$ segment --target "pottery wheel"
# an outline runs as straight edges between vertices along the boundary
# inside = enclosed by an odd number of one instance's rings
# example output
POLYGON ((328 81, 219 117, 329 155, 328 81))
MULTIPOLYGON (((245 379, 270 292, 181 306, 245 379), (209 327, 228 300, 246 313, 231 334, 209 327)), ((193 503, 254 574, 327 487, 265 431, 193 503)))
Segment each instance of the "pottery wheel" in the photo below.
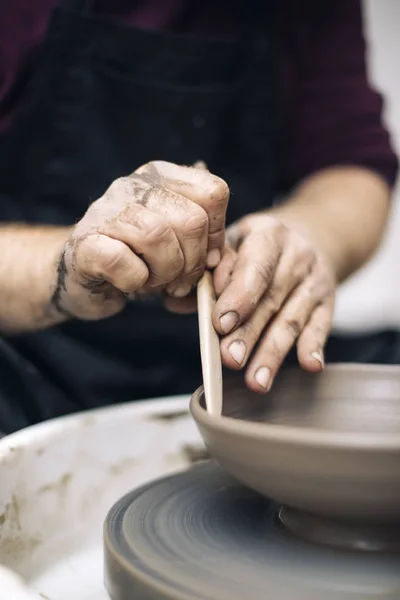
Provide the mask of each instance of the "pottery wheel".
POLYGON ((200 465, 180 474, 157 481, 132 492, 123 498, 110 510, 105 523, 105 578, 106 586, 112 600, 266 600, 359 600, 378 599, 395 600, 400 598, 400 556, 393 554, 373 554, 358 552, 343 552, 304 542, 294 537, 283 528, 276 517, 278 507, 262 497, 238 484, 215 464, 211 462, 200 465))

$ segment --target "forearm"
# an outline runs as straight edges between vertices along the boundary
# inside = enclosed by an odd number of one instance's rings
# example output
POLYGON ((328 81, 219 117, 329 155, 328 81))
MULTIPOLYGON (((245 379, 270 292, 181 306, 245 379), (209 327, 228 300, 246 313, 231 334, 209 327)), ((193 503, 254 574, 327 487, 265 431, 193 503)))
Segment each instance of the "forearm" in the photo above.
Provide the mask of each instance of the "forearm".
POLYGON ((334 168, 317 173, 301 183, 288 200, 272 209, 272 213, 291 226, 306 234, 325 254, 331 263, 338 282, 342 281, 365 263, 371 256, 378 246, 384 233, 390 209, 390 189, 383 179, 368 170, 357 168, 334 168))
POLYGON ((34 226, 13 224, 0 226, 0 333, 11 334, 41 329, 61 322, 66 318, 53 307, 51 300, 57 285, 57 274, 58 262, 64 245, 69 235, 70 228, 34 226))

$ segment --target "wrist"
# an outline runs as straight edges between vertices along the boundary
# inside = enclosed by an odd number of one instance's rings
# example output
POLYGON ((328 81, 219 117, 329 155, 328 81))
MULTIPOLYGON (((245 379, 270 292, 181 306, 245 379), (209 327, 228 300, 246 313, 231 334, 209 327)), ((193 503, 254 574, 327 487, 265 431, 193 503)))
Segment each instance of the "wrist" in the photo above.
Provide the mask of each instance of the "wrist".
POLYGON ((336 280, 340 282, 360 268, 372 255, 379 245, 384 233, 390 209, 390 191, 386 183, 381 177, 366 169, 354 167, 337 167, 318 172, 302 182, 288 200, 277 206, 270 212, 280 219, 288 226, 295 227, 299 232, 308 237, 325 256, 333 270, 336 280))
POLYGON ((2 254, 2 263, 0 267, 0 328, 4 333, 12 334, 41 329, 62 322, 66 317, 57 312, 51 301, 57 282, 57 273, 59 258, 69 234, 69 228, 30 226, 19 224, 13 224, 0 227, 0 250, 2 254))
POLYGON ((64 308, 62 301, 62 296, 65 291, 65 280, 67 273, 65 263, 65 249, 70 232, 70 228, 58 231, 51 240, 51 250, 49 253, 48 258, 43 264, 43 280, 45 283, 42 290, 43 297, 42 304, 44 317, 52 321, 52 324, 57 324, 69 319, 73 316, 64 308))
POLYGON ((62 245, 51 265, 52 274, 51 278, 53 282, 50 295, 46 295, 46 312, 59 322, 75 317, 65 306, 64 297, 66 290, 66 281, 67 271, 65 259, 66 240, 62 245))

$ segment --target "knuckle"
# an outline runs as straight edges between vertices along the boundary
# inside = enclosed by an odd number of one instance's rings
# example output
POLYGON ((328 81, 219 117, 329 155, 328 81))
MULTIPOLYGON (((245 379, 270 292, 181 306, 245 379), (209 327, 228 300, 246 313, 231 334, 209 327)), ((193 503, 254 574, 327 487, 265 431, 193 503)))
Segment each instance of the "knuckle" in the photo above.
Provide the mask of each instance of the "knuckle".
POLYGON ((149 244, 151 244, 163 241, 171 235, 172 231, 170 224, 156 214, 149 211, 141 211, 136 215, 135 222, 136 227, 149 244))
POLYGON ((122 267, 124 262, 126 258, 126 253, 123 248, 119 249, 110 248, 99 243, 94 255, 98 265, 99 269, 102 273, 111 273, 118 270, 122 267))
POLYGON ((312 271, 312 267, 310 267, 309 263, 305 261, 296 254, 294 258, 293 265, 291 269, 291 279, 297 283, 301 283, 309 279, 312 271))
POLYGON ((302 238, 300 236, 296 236, 297 256, 299 261, 312 267, 315 265, 317 258, 315 250, 312 245, 307 242, 302 238))
POLYGON ((316 285, 312 282, 307 281, 303 283, 299 289, 299 293, 301 294, 302 301, 308 304, 310 299, 318 297, 317 289, 316 285))
POLYGON ((333 289, 332 285, 330 281, 324 278, 317 278, 311 285, 305 286, 307 291, 308 291, 309 295, 320 299, 324 298, 329 299, 333 296, 333 289))
POLYGON ((167 241, 172 235, 172 230, 170 226, 166 223, 161 222, 148 232, 148 240, 150 244, 159 242, 160 243, 167 241))
POLYGON ((118 178, 112 182, 108 189, 107 195, 112 194, 118 194, 125 193, 130 186, 130 182, 129 177, 123 176, 118 178))
POLYGON ((326 337, 329 330, 329 323, 325 323, 324 325, 320 324, 315 325, 311 327, 312 332, 317 340, 321 343, 325 340, 326 337))
POLYGON ((176 279, 182 275, 184 271, 184 259, 183 257, 180 253, 179 255, 178 255, 171 261, 170 265, 169 274, 169 278, 167 278, 171 281, 176 279))
POLYGON ((235 337, 239 337, 244 339, 248 342, 255 343, 260 336, 261 332, 259 328, 250 320, 242 325, 235 333, 235 337))
POLYGON ((285 329, 287 330, 289 334, 292 338, 297 339, 299 336, 302 330, 302 325, 299 319, 298 319, 294 317, 290 317, 285 319, 284 322, 285 329))
POLYGON ((211 175, 211 183, 209 188, 207 192, 207 199, 211 207, 217 208, 228 203, 230 192, 228 184, 222 179, 216 176, 211 175))
POLYGON ((290 231, 286 225, 280 220, 276 218, 274 218, 272 223, 271 224, 272 227, 276 235, 280 238, 282 238, 290 233, 290 231))
MULTIPOLYGON (((245 236, 244 242, 249 249, 251 249, 251 253, 253 257, 262 257, 263 262, 270 262, 275 264, 275 258, 274 261, 266 259, 271 253, 271 248, 274 253, 281 245, 280 243, 276 244, 278 240, 272 231, 264 229, 260 230, 255 228, 248 236, 245 236)), ((261 258, 257 259, 260 263, 261 258)))
POLYGON ((272 238, 281 244, 289 232, 287 226, 279 219, 273 216, 267 215, 263 217, 263 218, 256 227, 255 230, 259 232, 259 235, 263 236, 268 243, 271 239, 272 238))
POLYGON ((148 161, 140 168, 144 169, 148 169, 154 167, 156 167, 160 165, 159 161, 148 161))
POLYGON ((271 362, 273 366, 279 365, 283 358, 285 353, 285 350, 282 345, 277 338, 276 334, 272 334, 267 350, 271 358, 271 362))
POLYGON ((308 262, 312 269, 316 263, 317 261, 317 255, 315 250, 312 246, 308 245, 306 245, 306 246, 303 250, 303 260, 307 262, 308 262))
POLYGON ((155 169, 158 171, 162 169, 164 166, 164 168, 169 166, 171 164, 166 161, 158 160, 151 160, 153 161, 149 161, 140 168, 150 170, 155 169))
POLYGON ((74 256, 76 268, 85 274, 89 274, 99 278, 103 277, 105 273, 109 273, 119 269, 125 258, 126 254, 123 247, 119 248, 114 245, 107 244, 106 239, 102 240, 101 236, 90 235, 80 240, 75 247, 74 256))
POLYGON ((256 310, 259 303, 259 298, 253 292, 246 292, 244 293, 240 291, 241 287, 241 283, 233 279, 233 286, 226 291, 224 301, 230 308, 232 310, 238 313, 241 317, 241 319, 249 318, 254 312, 256 310))
POLYGON ((180 248, 174 249, 170 248, 162 257, 160 261, 157 261, 150 259, 146 262, 150 263, 153 280, 157 280, 157 285, 163 285, 180 279, 184 273, 185 261, 180 248))
POLYGON ((269 313, 273 314, 277 314, 281 307, 281 303, 279 299, 282 294, 281 290, 278 288, 273 292, 269 292, 264 296, 263 303, 267 308, 269 313))
POLYGON ((184 229, 187 234, 190 234, 195 236, 203 234, 208 228, 208 217, 205 211, 199 207, 194 207, 196 208, 191 208, 190 213, 186 216, 184 225, 184 229))
POLYGON ((258 260, 254 260, 254 267, 265 283, 268 284, 270 281, 273 275, 275 267, 275 263, 269 260, 266 260, 262 262, 258 260))
POLYGON ((130 176, 130 177, 134 177, 136 173, 137 174, 138 174, 157 168, 157 161, 149 161, 139 166, 130 176))
POLYGON ((284 351, 278 343, 276 339, 274 334, 270 333, 271 334, 266 334, 264 339, 260 345, 255 357, 257 364, 264 365, 268 366, 271 372, 271 375, 274 376, 276 371, 281 363, 283 359, 284 355, 284 351))

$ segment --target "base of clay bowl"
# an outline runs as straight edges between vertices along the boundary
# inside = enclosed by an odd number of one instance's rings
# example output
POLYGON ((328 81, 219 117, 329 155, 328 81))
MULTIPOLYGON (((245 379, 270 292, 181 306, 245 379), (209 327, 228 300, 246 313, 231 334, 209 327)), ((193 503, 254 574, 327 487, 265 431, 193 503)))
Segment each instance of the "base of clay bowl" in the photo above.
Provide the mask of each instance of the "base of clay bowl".
POLYGON ((368 523, 359 523, 327 519, 292 509, 284 506, 278 512, 278 520, 285 529, 298 538, 313 543, 332 547, 340 550, 396 553, 400 552, 400 523, 389 524, 385 523, 374 524, 368 523))

